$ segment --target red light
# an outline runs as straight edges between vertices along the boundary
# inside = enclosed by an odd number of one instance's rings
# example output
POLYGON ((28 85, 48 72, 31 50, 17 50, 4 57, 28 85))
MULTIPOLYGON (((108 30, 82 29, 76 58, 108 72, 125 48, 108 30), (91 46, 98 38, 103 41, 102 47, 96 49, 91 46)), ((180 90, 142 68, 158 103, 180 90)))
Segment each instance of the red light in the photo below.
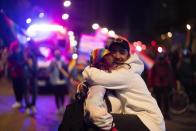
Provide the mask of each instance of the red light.
POLYGON ((151 41, 151 45, 154 46, 158 45, 157 44, 157 42, 155 41, 151 41))

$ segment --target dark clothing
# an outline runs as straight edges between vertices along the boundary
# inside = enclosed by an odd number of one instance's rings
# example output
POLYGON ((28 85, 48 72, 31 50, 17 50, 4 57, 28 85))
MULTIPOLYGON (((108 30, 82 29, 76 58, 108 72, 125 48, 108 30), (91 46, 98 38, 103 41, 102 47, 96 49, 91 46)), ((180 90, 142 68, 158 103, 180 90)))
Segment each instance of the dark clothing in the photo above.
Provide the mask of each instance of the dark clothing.
POLYGON ((68 88, 67 84, 62 84, 64 85, 59 85, 53 86, 54 93, 55 97, 55 100, 56 106, 58 109, 63 106, 64 102, 64 97, 66 93, 67 95, 67 89, 68 91, 67 87, 68 88))
POLYGON ((37 97, 37 91, 38 93, 37 89, 38 90, 37 88, 35 79, 30 79, 32 80, 27 80, 25 83, 25 96, 24 94, 25 98, 26 107, 31 108, 29 107, 35 106, 37 97))
POLYGON ((194 68, 192 62, 190 58, 184 58, 182 62, 181 62, 179 67, 178 70, 178 77, 182 85, 185 89, 185 90, 188 95, 190 99, 190 103, 194 103, 192 104, 196 103, 196 97, 195 99, 196 94, 195 92, 196 90, 194 86, 194 74, 193 76, 194 68))
POLYGON ((150 72, 149 79, 149 86, 152 87, 159 86, 164 87, 171 86, 171 85, 175 86, 174 80, 174 76, 172 68, 168 62, 166 61, 161 62, 157 61, 152 68, 150 72))
POLYGON ((12 79, 14 94, 15 94, 15 98, 17 102, 22 102, 23 96, 25 89, 25 83, 23 78, 14 78, 12 79))
POLYGON ((85 129, 84 118, 84 114, 83 103, 77 102, 79 101, 74 101, 74 102, 68 105, 67 105, 66 109, 64 113, 63 119, 58 129, 58 131, 86 131, 85 129))
POLYGON ((36 102, 37 94, 36 76, 37 72, 36 64, 36 60, 32 58, 28 58, 31 59, 32 59, 33 63, 31 67, 26 61, 24 68, 25 84, 25 92, 24 96, 25 96, 26 107, 30 108, 31 106, 35 106, 36 102), (31 98, 31 102, 30 100, 31 98))
POLYGON ((165 118, 169 117, 169 95, 171 92, 171 88, 169 87, 154 87, 154 91, 153 89, 157 102, 157 103, 161 110, 165 118))
POLYGON ((14 53, 9 56, 8 61, 8 65, 9 73, 12 79, 13 78, 20 77, 20 78, 24 77, 24 66, 25 62, 24 60, 23 53, 21 52, 17 53, 14 53))
MULTIPOLYGON (((149 131, 149 130, 136 115, 124 114, 112 114, 115 125, 115 128, 119 131, 149 131)), ((102 131, 99 128, 94 125, 91 125, 86 127, 86 131, 102 131)))
POLYGON ((24 62, 25 64, 23 54, 22 52, 17 52, 19 53, 14 53, 9 56, 8 61, 8 66, 9 74, 12 79, 13 86, 15 97, 17 102, 21 102, 24 94, 25 88, 24 70, 24 62))
POLYGON ((167 60, 158 60, 160 61, 156 61, 156 62, 152 68, 150 72, 149 79, 149 85, 152 89, 153 87, 153 92, 157 101, 158 105, 161 110, 161 111, 165 117, 169 117, 169 94, 171 90, 171 87, 174 87, 174 89, 176 85, 175 83, 174 74, 172 68, 170 64, 167 60))
POLYGON ((112 114, 114 121, 115 125, 116 123, 116 128, 120 131, 127 131, 125 130, 134 131, 149 131, 149 130, 143 123, 136 115, 126 114, 112 114))

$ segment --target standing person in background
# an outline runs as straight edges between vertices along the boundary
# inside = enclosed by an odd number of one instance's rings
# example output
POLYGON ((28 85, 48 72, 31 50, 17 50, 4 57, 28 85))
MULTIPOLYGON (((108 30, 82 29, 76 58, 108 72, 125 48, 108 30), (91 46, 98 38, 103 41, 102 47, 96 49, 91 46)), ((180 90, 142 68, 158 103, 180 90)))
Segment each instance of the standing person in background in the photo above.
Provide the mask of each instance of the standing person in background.
POLYGON ((154 65, 151 70, 149 74, 149 79, 148 77, 149 82, 149 86, 150 90, 153 90, 153 92, 155 95, 155 97, 160 108, 163 114, 165 119, 170 119, 169 112, 169 95, 173 86, 174 88, 175 86, 174 74, 172 68, 168 59, 165 53, 160 53, 162 54, 158 54, 157 58, 154 65))
POLYGON ((195 106, 196 100, 195 95, 196 90, 194 86, 194 66, 193 62, 191 58, 191 51, 188 49, 184 49, 182 53, 182 55, 180 61, 179 61, 177 70, 178 74, 178 78, 180 82, 185 89, 185 90, 189 97, 190 101, 190 103, 189 110, 192 111, 196 112, 196 104, 195 106))
POLYGON ((67 72, 67 67, 65 63, 63 58, 61 56, 61 51, 59 49, 55 49, 54 53, 54 57, 55 57, 52 61, 49 68, 50 72, 50 82, 53 87, 53 89, 55 97, 55 101, 57 109, 57 113, 63 113, 64 111, 64 97, 66 92, 67 94, 68 90, 68 84, 69 74, 67 72))
POLYGON ((26 62, 25 63, 25 68, 24 66, 25 74, 25 93, 24 97, 25 95, 26 109, 26 114, 29 115, 30 113, 30 108, 32 111, 32 113, 36 113, 37 110, 36 109, 35 104, 36 106, 37 93, 36 76, 37 69, 37 65, 35 56, 28 51, 27 50, 24 54, 26 62))
POLYGON ((23 53, 18 42, 19 41, 14 41, 10 46, 10 54, 8 58, 8 68, 10 76, 12 80, 13 88, 16 101, 17 102, 12 105, 12 108, 20 108, 22 105, 22 101, 24 93, 25 84, 24 73, 24 66, 25 62, 24 58, 23 53))

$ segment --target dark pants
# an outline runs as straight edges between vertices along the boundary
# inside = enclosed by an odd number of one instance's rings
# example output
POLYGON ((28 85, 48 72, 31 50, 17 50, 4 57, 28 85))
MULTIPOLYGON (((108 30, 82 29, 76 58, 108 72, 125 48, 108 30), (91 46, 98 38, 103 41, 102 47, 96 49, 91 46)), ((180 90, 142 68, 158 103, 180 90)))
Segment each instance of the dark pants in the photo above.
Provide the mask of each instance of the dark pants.
POLYGON ((190 101, 190 104, 196 104, 196 89, 192 83, 193 82, 187 83, 189 82, 182 82, 182 84, 186 92, 189 97, 190 101))
POLYGON ((14 93, 16 101, 18 102, 22 102, 23 97, 24 93, 24 89, 25 83, 24 78, 13 78, 12 80, 14 93))
POLYGON ((64 102, 64 97, 67 92, 67 85, 57 85, 53 87, 54 91, 55 99, 56 106, 58 109, 63 106, 64 102))
POLYGON ((164 117, 168 117, 169 113, 169 95, 171 91, 171 89, 169 86, 167 87, 168 86, 164 87, 160 87, 156 86, 158 87, 154 87, 154 92, 157 102, 158 105, 162 112, 164 116, 164 117))
MULTIPOLYGON (((112 114, 114 121, 114 122, 116 126, 115 126, 118 130, 119 131, 149 131, 149 130, 136 115, 120 114, 112 114)), ((88 126, 90 127, 86 130, 89 131, 100 131, 100 129, 99 129, 95 126, 88 126)))
POLYGON ((25 97, 26 107, 30 108, 31 106, 35 106, 37 97, 37 91, 36 80, 34 79, 28 79, 30 80, 26 80, 25 91, 25 96, 24 94, 25 97))

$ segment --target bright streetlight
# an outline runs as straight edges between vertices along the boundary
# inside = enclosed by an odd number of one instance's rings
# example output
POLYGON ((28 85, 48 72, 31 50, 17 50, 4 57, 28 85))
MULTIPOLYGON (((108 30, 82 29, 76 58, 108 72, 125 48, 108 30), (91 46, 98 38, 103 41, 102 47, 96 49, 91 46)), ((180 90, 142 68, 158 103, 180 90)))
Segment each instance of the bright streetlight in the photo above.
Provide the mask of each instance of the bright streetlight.
POLYGON ((69 14, 66 13, 62 15, 62 19, 65 20, 67 20, 69 18, 69 14))
POLYGON ((92 26, 93 29, 96 30, 99 28, 99 24, 98 23, 94 23, 92 26))
POLYGON ((73 55, 72 53, 72 59, 77 59, 78 58, 78 54, 74 53, 73 55))
POLYGON ((188 30, 191 30, 191 25, 189 24, 187 24, 186 27, 188 30))
POLYGON ((30 24, 32 20, 30 19, 32 18, 28 18, 27 20, 26 18, 26 23, 29 24, 30 24))
POLYGON ((162 53, 163 52, 163 48, 159 46, 157 50, 158 50, 159 53, 162 53))
POLYGON ((170 32, 167 33, 167 34, 170 39, 172 37, 172 33, 170 32))
POLYGON ((71 6, 71 1, 67 0, 63 3, 64 7, 67 7, 71 6))

